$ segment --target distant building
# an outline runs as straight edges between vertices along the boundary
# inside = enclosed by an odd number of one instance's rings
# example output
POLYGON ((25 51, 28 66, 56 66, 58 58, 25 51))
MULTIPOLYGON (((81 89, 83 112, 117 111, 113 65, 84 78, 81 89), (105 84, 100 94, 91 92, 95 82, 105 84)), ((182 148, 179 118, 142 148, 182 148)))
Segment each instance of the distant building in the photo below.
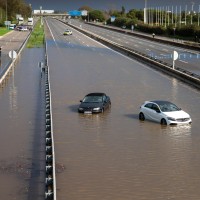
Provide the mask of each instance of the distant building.
POLYGON ((35 10, 34 9, 33 14, 38 14, 43 13, 41 14, 47 13, 51 14, 55 12, 54 10, 35 10))

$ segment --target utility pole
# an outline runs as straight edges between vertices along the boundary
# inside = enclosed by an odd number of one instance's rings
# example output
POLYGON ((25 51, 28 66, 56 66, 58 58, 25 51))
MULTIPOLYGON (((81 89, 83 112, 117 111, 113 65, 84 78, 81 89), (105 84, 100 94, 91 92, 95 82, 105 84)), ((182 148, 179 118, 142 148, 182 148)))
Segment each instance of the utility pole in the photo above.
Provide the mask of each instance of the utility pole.
POLYGON ((8 15, 7 17, 8 13, 8 9, 7 6, 8 8, 7 4, 7 0, 6 1, 6 27, 8 30, 8 23, 7 25, 8 21, 7 23, 8 19, 8 15))
POLYGON ((194 2, 190 2, 192 3, 191 14, 191 26, 193 23, 193 12, 194 2))
POLYGON ((200 13, 200 5, 199 5, 198 18, 198 25, 199 27, 200 19, 199 21, 200 13))
POLYGON ((144 13, 144 23, 145 25, 148 21, 147 10, 147 0, 145 0, 145 4, 144 13))

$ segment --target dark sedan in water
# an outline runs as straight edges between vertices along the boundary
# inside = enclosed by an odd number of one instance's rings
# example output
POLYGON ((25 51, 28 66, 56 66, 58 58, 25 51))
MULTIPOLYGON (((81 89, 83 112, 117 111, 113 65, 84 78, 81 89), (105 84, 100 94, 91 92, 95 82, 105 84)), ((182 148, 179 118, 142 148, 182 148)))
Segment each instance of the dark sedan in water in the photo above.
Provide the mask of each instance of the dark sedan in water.
POLYGON ((81 103, 78 109, 78 112, 81 113, 90 114, 94 113, 98 113, 105 112, 103 111, 111 106, 111 101, 109 96, 108 96, 104 93, 91 93, 89 94, 88 94, 80 101, 81 103))

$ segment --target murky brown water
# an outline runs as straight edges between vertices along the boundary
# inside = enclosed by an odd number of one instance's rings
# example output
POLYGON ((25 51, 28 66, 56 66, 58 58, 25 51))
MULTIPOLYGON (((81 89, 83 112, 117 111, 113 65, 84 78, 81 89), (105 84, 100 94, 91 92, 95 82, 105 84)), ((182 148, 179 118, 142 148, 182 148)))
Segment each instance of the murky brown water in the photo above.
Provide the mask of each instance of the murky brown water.
POLYGON ((200 183, 200 176, 199 169, 200 165, 199 130, 198 122, 200 117, 199 106, 200 92, 174 79, 115 53, 81 36, 74 31, 72 37, 64 38, 55 35, 56 46, 52 40, 48 40, 48 50, 52 92, 56 162, 64 165, 64 171, 57 174, 57 195, 60 200, 69 199, 80 200, 100 200, 104 199, 111 200, 134 200, 153 200, 174 199, 178 200, 199 199, 200 195, 199 187, 200 183), (164 127, 157 123, 146 121, 141 123, 138 119, 139 106, 146 100, 165 99, 175 103, 191 114, 193 121, 192 125, 164 127), (98 115, 82 115, 77 113, 78 102, 85 94, 96 91, 105 92, 111 97, 112 106, 110 111, 98 115))
MULTIPOLYGON (((91 200, 105 199, 110 200, 133 200, 161 200, 165 199, 188 200, 196 200, 200 198, 199 184, 200 186, 199 128, 198 124, 200 117, 199 106, 200 92, 172 78, 162 74, 112 52, 104 47, 80 36, 74 32, 73 36, 65 39, 60 36, 56 37, 56 46, 53 41, 48 40, 49 63, 51 78, 56 155, 57 171, 57 193, 58 199, 91 200), (139 122, 138 117, 139 107, 143 101, 153 99, 166 99, 178 104, 193 117, 193 125, 164 127, 152 122, 139 122), (77 107, 80 99, 86 94, 95 91, 104 91, 111 97, 112 103, 111 110, 99 115, 82 115, 77 113, 77 107)), ((8 80, 0 89, 0 104, 1 108, 0 117, 0 180, 4 182, 0 187, 0 199, 44 199, 44 161, 43 153, 44 137, 40 134, 44 132, 42 86, 40 79, 40 73, 37 64, 43 57, 43 53, 39 51, 26 50, 8 80)))
POLYGON ((0 89, 0 105, 1 109, 0 116, 0 176, 1 183, 0 190, 0 199, 13 200, 18 199, 22 200, 29 199, 44 199, 44 166, 45 162, 44 127, 44 114, 42 96, 44 90, 40 75, 40 70, 38 67, 38 62, 42 60, 44 56, 42 49, 25 49, 16 65, 13 69, 9 76, 0 89))

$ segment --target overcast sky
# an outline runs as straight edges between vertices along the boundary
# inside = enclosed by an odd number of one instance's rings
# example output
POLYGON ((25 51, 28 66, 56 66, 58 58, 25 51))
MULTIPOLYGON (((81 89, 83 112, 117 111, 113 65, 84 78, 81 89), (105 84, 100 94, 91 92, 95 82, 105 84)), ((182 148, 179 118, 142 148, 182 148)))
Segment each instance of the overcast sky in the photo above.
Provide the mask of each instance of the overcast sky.
MULTIPOLYGON (((31 4, 33 10, 38 9, 40 9, 40 6, 42 6, 42 9, 45 10, 67 11, 76 10, 85 5, 90 7, 94 9, 104 10, 108 10, 113 9, 121 10, 121 7, 124 6, 127 12, 128 11, 133 8, 138 9, 143 9, 145 5, 145 0, 25 0, 26 3, 31 4)), ((180 5, 181 6, 183 10, 187 4, 188 10, 191 10, 193 3, 193 8, 195 11, 199 11, 200 0, 165 0, 167 1, 161 0, 147 0, 147 7, 151 7, 172 6, 178 6, 180 9, 180 5)))

